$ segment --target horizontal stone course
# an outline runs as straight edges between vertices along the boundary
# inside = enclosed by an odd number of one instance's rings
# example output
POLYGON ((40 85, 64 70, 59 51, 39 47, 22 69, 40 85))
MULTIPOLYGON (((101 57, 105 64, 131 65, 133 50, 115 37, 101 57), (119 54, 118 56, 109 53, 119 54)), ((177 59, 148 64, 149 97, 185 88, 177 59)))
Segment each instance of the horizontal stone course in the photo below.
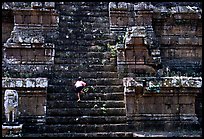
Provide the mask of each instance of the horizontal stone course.
POLYGON ((62 107, 67 108, 65 107, 74 108, 115 108, 113 107, 119 108, 123 108, 125 105, 123 101, 111 100, 100 100, 99 101, 99 97, 97 97, 98 100, 88 100, 84 99, 79 103, 76 101, 51 101, 47 103, 47 107, 50 108, 64 108, 62 107))
POLYGON ((86 133, 95 132, 93 131, 98 132, 105 132, 109 131, 110 132, 114 132, 122 130, 126 130, 126 124, 107 124, 99 125, 93 124, 95 125, 80 124, 76 124, 78 125, 62 125, 54 126, 54 127, 50 125, 51 126, 47 127, 49 130, 49 132, 59 132, 57 133, 70 132, 68 131, 72 132, 76 131, 77 132, 82 132, 86 133))
POLYGON ((132 132, 93 132, 91 133, 46 133, 41 136, 43 137, 133 137, 133 136, 132 132))
POLYGON ((47 111, 47 115, 52 116, 87 116, 85 115, 90 116, 103 116, 107 115, 112 116, 123 116, 125 113, 125 108, 106 108, 105 110, 100 108, 92 108, 94 109, 86 108, 63 108, 59 109, 60 108, 56 109, 48 109, 47 111))
MULTIPOLYGON (((124 96, 123 92, 113 93, 108 92, 104 93, 90 93, 86 95, 82 95, 81 97, 82 99, 85 103, 90 100, 93 101, 94 101, 98 102, 100 97, 100 100, 104 101, 113 100, 120 101, 124 100, 124 96)), ((59 100, 64 101, 70 101, 70 104, 73 100, 73 103, 76 102, 77 98, 75 93, 68 93, 65 95, 64 93, 50 92, 48 90, 47 98, 51 101, 59 100), (54 93, 55 95, 51 94, 54 93)))
POLYGON ((43 88, 47 88, 48 86, 48 82, 47 78, 2 78, 2 87, 5 88, 39 88, 37 87, 43 88))
POLYGON ((124 116, 116 116, 118 117, 114 116, 77 116, 61 117, 62 116, 58 117, 59 119, 54 118, 56 117, 50 117, 46 119, 48 125, 49 124, 51 125, 55 123, 57 124, 58 123, 65 125, 66 124, 88 124, 86 123, 93 124, 105 124, 124 123, 126 122, 126 117, 124 116))
MULTIPOLYGON (((125 107, 123 107, 123 101, 124 97, 122 84, 118 76, 114 57, 104 53, 111 50, 107 49, 107 45, 110 41, 115 46, 115 36, 109 37, 110 29, 116 34, 120 34, 124 33, 124 28, 128 26, 135 26, 134 22, 138 25, 148 25, 154 23, 155 32, 162 46, 168 47, 172 45, 173 49, 183 46, 191 45, 201 47, 202 45, 202 28, 200 16, 192 12, 185 12, 183 8, 173 9, 169 9, 171 13, 159 11, 155 12, 151 9, 140 11, 142 7, 138 7, 137 3, 133 4, 122 2, 117 3, 117 6, 113 4, 111 9, 108 10, 109 2, 56 2, 56 8, 59 13, 59 36, 51 34, 52 38, 47 34, 46 29, 56 29, 55 26, 49 28, 48 23, 57 24, 58 16, 54 14, 53 18, 49 20, 44 20, 49 18, 49 15, 45 15, 42 21, 46 26, 42 28, 45 31, 43 35, 46 36, 45 41, 54 41, 55 45, 55 60, 52 66, 48 67, 47 73, 41 73, 44 77, 49 74, 48 85, 34 85, 29 80, 26 87, 47 87, 47 117, 48 119, 44 136, 66 137, 79 136, 107 136, 111 137, 124 136, 132 136, 131 132, 126 134, 127 125, 121 123, 126 123, 125 119, 116 119, 121 116, 125 116, 125 107), (82 101, 78 104, 76 101, 76 97, 73 86, 75 80, 80 75, 85 79, 89 85, 93 85, 96 89, 96 93, 82 95, 82 101), (72 116, 77 115, 80 117, 88 114, 92 115, 96 115, 97 118, 90 116, 88 121, 94 123, 90 125, 79 124, 85 122, 85 118, 75 122, 72 116), (107 113, 103 113, 104 111, 98 108, 90 109, 97 104, 107 104, 107 113), (107 125, 97 125, 108 121, 112 124, 107 125), (101 115, 109 116, 114 115, 109 119, 104 117, 100 119, 101 115), (109 11, 112 21, 110 24, 109 11), (69 121, 75 125, 69 124, 69 121), (122 28, 116 29, 118 27, 122 28), (63 126, 63 121, 65 122, 63 126)), ((144 105, 138 108, 143 112, 144 108, 145 104, 151 103, 153 105, 146 109, 151 113, 154 108, 156 112, 163 109, 170 113, 176 109, 169 109, 171 103, 175 104, 176 99, 172 102, 163 97, 160 101, 165 101, 166 105, 162 107, 158 104, 153 106, 158 100, 156 99, 137 102, 144 105)), ((19 26, 18 29, 22 28, 26 29, 33 28, 33 26, 24 27, 19 24, 25 23, 27 24, 31 23, 37 27, 33 30, 41 30, 37 25, 41 22, 36 14, 27 16, 23 19, 20 15, 16 18, 16 22, 19 26)), ((182 98, 181 112, 186 113, 186 109, 192 104, 186 96, 182 98)), ((174 50, 176 58, 182 57, 185 58, 185 54, 181 53, 180 50, 174 50)), ((155 94, 144 94, 145 98, 151 97, 155 94)), ((160 97, 166 95, 166 90, 163 89, 160 97)), ((169 54, 163 56, 170 59, 174 57, 169 54)), ((148 125, 161 126, 157 122, 148 125)), ((135 127, 132 129, 140 129, 140 123, 135 127)), ((197 53, 194 57, 199 57, 201 53, 197 53)), ((189 49, 187 56, 192 53, 189 49)), ((142 6, 150 6, 143 3, 142 6)), ((162 53, 168 52, 163 49, 162 53)), ((32 126, 25 127, 32 129, 32 126)), ((33 76, 32 71, 28 71, 33 76)), ((138 40, 134 41, 137 45, 138 40)), ((34 64, 32 63, 23 63, 26 64, 34 64)), ((17 69, 23 71, 24 66, 22 69, 17 69)), ((22 86, 17 83, 18 87, 22 86)), ((17 68, 17 65, 12 66, 17 68)), ((181 90, 185 93, 186 90, 181 90)), ((153 7, 157 10, 157 7, 153 7)), ((11 83, 13 87, 15 86, 11 83)))

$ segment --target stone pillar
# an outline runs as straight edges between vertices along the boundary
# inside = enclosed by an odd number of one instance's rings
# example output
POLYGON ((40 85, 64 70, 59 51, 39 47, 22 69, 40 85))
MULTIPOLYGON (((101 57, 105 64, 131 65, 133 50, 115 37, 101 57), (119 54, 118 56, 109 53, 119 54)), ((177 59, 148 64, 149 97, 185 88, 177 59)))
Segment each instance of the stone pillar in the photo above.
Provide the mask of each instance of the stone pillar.
POLYGON ((135 113, 135 107, 134 109, 135 103, 135 87, 136 83, 133 78, 129 77, 130 78, 124 78, 123 81, 124 89, 124 93, 126 108, 126 116, 130 116, 135 113))

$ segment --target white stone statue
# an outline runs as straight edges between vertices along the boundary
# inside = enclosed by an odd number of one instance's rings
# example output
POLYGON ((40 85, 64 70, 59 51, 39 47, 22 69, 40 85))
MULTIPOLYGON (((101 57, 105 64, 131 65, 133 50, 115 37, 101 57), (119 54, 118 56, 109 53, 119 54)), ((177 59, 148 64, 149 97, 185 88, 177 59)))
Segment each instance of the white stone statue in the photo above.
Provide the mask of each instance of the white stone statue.
POLYGON ((16 90, 12 90, 8 89, 6 91, 5 89, 4 100, 4 106, 5 110, 6 122, 15 122, 16 117, 17 119, 18 107, 18 94, 16 90))

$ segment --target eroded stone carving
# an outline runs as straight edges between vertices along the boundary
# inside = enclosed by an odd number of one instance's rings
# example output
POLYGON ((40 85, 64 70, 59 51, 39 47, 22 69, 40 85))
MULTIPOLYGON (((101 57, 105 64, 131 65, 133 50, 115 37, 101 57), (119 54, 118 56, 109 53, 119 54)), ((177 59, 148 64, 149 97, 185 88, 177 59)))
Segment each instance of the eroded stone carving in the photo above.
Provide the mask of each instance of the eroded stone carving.
POLYGON ((12 90, 9 89, 5 90, 4 101, 5 114, 6 118, 6 122, 9 123, 16 122, 18 111, 18 94, 16 90, 12 90))

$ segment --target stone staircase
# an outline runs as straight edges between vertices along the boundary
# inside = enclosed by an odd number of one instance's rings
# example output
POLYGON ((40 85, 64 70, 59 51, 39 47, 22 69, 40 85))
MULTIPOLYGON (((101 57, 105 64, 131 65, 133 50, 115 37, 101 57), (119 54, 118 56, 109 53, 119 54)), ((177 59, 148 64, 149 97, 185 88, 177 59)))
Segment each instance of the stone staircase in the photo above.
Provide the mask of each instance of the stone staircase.
POLYGON ((72 64, 59 64, 62 66, 70 68, 68 71, 64 72, 56 68, 54 73, 57 73, 55 77, 50 83, 52 83, 53 87, 52 89, 48 90, 47 103, 46 127, 45 132, 42 136, 51 137, 87 137, 97 137, 101 136, 106 137, 133 136, 131 132, 126 132, 128 131, 126 121, 125 106, 124 101, 122 81, 121 79, 118 79, 117 72, 113 64, 101 65, 103 58, 99 58, 101 53, 97 52, 88 51, 86 52, 77 52, 81 57, 76 58, 66 57, 67 61, 65 62, 72 64), (96 90, 95 92, 84 94, 81 97, 81 102, 76 102, 77 98, 73 87, 74 83, 79 75, 80 75, 89 86, 93 86, 96 90), (84 64, 82 68, 79 66, 78 68, 79 63, 73 64, 74 62, 69 61, 79 61, 83 58, 92 63, 94 63, 95 59, 99 59, 98 63, 89 65, 90 64, 84 64), (96 56, 90 58, 85 56, 91 53, 96 56))
POLYGON ((53 75, 49 82, 47 98, 47 106, 46 123, 44 127, 44 133, 40 136, 47 137, 131 137, 133 132, 128 132, 128 127, 126 121, 125 103, 124 102, 122 79, 118 79, 115 57, 112 56, 110 50, 107 46, 108 34, 108 12, 107 5, 93 2, 87 3, 82 2, 85 6, 78 5, 79 3, 58 5, 61 11, 60 18, 60 37, 57 41, 58 43, 55 49, 55 64, 52 71, 53 75), (81 76, 84 81, 90 86, 95 87, 95 92, 84 94, 81 97, 81 102, 77 102, 77 97, 75 92, 74 94, 74 84, 78 77, 81 76), (88 11, 91 15, 97 12, 97 16, 90 16, 86 15, 86 20, 82 14, 88 11), (79 10, 82 15, 78 15, 76 9, 79 10), (105 9, 100 11, 96 8, 105 9), (105 24, 107 28, 101 27, 105 24), (101 19, 98 22, 95 18, 101 19), (76 5, 75 9, 72 5, 76 5), (68 11, 67 7, 71 7, 68 11), (78 24, 81 22, 85 22, 82 24, 78 24), (71 13, 75 10, 74 14, 71 13))

